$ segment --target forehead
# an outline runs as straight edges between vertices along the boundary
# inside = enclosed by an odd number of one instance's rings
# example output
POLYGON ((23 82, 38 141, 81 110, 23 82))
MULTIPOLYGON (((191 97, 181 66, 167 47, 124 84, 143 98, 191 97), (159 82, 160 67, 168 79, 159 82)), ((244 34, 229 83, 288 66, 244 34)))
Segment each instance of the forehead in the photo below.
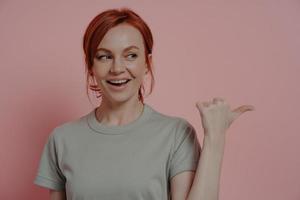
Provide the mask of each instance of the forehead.
POLYGON ((139 31, 139 30, 132 26, 127 24, 120 24, 112 28, 107 32, 98 46, 98 48, 103 48, 108 49, 112 51, 121 51, 124 49, 129 46, 136 46, 142 50, 144 49, 143 39, 142 35, 139 31))

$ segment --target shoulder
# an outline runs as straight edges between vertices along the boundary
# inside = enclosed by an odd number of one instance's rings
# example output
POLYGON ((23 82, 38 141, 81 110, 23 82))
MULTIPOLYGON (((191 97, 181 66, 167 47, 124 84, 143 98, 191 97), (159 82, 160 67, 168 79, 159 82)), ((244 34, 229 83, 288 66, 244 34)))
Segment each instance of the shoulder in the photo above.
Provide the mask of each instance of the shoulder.
POLYGON ((86 117, 88 115, 83 115, 85 116, 81 116, 72 120, 66 121, 59 124, 55 126, 52 130, 50 134, 50 137, 53 137, 53 139, 58 139, 64 137, 62 138, 68 137, 77 133, 78 133, 82 132, 86 125, 86 121, 85 123, 86 117))
POLYGON ((176 116, 168 114, 166 114, 156 110, 157 109, 152 108, 152 121, 163 126, 167 126, 172 127, 173 130, 181 132, 180 130, 193 129, 195 129, 194 128, 190 122, 186 119, 180 116, 176 116))

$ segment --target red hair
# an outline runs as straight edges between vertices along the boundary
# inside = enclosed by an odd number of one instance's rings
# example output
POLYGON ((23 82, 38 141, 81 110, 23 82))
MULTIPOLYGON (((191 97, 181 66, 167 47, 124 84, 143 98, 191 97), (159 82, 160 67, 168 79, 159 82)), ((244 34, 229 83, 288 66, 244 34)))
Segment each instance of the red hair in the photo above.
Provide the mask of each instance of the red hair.
MULTIPOLYGON (((93 62, 97 47, 109 29, 122 23, 126 23, 131 25, 139 30, 143 37, 144 44, 145 50, 145 57, 148 69, 150 73, 151 77, 151 85, 150 92, 151 94, 153 89, 154 83, 154 79, 153 70, 148 58, 148 54, 152 54, 153 42, 153 37, 150 29, 144 20, 137 14, 130 9, 125 7, 118 9, 109 9, 102 12, 95 17, 91 21, 86 29, 83 40, 83 48, 85 56, 86 70, 86 91, 89 98, 88 88, 100 94, 96 98, 102 97, 101 90, 94 81, 92 71, 93 62), (94 84, 90 84, 91 79, 94 84)), ((139 100, 144 101, 143 95, 145 91, 144 85, 142 84, 139 90, 139 100)))

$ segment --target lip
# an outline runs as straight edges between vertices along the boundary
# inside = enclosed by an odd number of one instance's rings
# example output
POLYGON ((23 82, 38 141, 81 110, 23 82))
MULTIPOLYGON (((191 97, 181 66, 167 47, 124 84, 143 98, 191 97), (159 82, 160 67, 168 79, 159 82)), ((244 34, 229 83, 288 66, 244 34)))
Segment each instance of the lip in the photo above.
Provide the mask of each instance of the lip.
POLYGON ((129 78, 115 78, 113 79, 107 79, 108 81, 112 81, 125 80, 132 80, 129 78))
MULTIPOLYGON (((121 86, 115 86, 108 83, 107 84, 109 88, 113 91, 119 92, 125 90, 127 88, 130 81, 126 84, 121 86)), ((111 80, 115 80, 117 79, 113 79, 111 80)))

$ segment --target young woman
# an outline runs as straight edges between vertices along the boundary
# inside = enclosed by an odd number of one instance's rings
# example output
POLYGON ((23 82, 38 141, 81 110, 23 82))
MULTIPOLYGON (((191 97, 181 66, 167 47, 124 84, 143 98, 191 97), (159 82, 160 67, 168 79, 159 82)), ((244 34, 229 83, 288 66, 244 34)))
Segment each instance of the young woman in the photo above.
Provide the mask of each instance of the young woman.
POLYGON ((127 8, 106 10, 95 17, 87 27, 84 37, 83 45, 85 56, 88 87, 99 94, 101 101, 99 106, 80 118, 60 125, 53 129, 44 148, 39 167, 34 183, 40 186, 50 189, 50 199, 90 200, 94 199, 109 200, 115 199, 122 200, 200 200, 217 200, 218 196, 220 171, 225 139, 225 131, 236 117, 247 110, 254 110, 253 106, 242 106, 231 112, 227 103, 221 98, 214 98, 212 102, 197 102, 196 106, 199 110, 205 134, 202 150, 194 128, 185 118, 165 115, 159 112, 144 102, 144 82, 146 75, 151 75, 151 92, 154 82, 152 59, 153 38, 150 30, 146 23, 134 12, 127 8))

